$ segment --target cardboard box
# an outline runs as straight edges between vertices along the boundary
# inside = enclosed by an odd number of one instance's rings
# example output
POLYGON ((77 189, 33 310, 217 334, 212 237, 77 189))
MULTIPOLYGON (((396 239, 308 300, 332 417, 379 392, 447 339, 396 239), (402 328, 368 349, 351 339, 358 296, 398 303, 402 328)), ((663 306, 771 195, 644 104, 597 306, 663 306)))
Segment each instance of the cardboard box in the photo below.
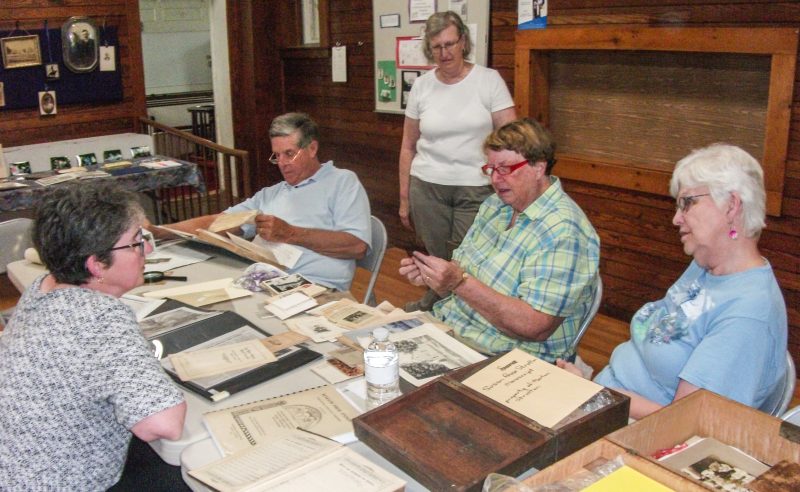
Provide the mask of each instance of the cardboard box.
POLYGON ((353 421, 356 435, 359 439, 421 483, 434 490, 480 490, 487 474, 494 472, 515 476, 533 467, 542 468, 628 423, 629 397, 611 391, 613 401, 600 409, 554 429, 546 428, 464 386, 461 382, 488 364, 491 359, 461 369, 425 385, 391 402, 360 416, 353 421))
POLYGON ((705 390, 700 390, 636 422, 613 432, 600 441, 542 470, 525 481, 527 485, 540 485, 557 481, 571 475, 598 458, 612 459, 620 454, 627 465, 675 490, 708 491, 700 483, 687 476, 672 472, 650 456, 657 451, 675 446, 693 436, 712 437, 726 444, 736 447, 757 459, 771 466, 782 460, 800 463, 800 428, 752 408, 705 390))

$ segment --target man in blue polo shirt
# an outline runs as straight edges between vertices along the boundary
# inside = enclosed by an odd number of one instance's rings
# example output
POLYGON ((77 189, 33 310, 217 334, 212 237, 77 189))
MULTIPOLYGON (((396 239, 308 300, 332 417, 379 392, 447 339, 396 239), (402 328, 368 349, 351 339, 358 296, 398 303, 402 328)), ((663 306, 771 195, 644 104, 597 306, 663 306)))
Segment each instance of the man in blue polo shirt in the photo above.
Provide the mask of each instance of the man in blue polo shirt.
MULTIPOLYGON (((303 254, 290 272, 299 273, 316 283, 341 290, 349 290, 355 268, 355 260, 364 257, 371 243, 370 208, 366 192, 354 172, 334 167, 332 160, 321 164, 318 158, 319 143, 318 125, 305 113, 288 113, 274 118, 269 130, 272 152, 269 161, 280 168, 284 181, 261 190, 248 200, 227 209, 223 214, 257 209, 260 213, 254 223, 242 226, 243 236, 254 238, 254 242, 269 241, 291 244, 301 249, 303 254)), ((189 232, 208 227, 219 214, 195 218, 175 224, 169 227, 189 232)))

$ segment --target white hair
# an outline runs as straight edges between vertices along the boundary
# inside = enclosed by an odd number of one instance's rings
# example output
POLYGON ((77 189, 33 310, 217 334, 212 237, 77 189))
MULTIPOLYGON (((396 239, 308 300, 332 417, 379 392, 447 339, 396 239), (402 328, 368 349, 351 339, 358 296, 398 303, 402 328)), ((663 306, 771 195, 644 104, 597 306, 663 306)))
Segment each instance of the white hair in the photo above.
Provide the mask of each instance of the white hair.
POLYGON ((707 186, 712 197, 718 206, 724 206, 732 192, 736 192, 741 199, 744 234, 750 237, 757 236, 765 225, 766 195, 763 180, 763 171, 758 161, 742 148, 728 144, 716 143, 704 148, 695 150, 678 162, 672 175, 670 186, 670 194, 676 198, 681 187, 690 187, 707 186))

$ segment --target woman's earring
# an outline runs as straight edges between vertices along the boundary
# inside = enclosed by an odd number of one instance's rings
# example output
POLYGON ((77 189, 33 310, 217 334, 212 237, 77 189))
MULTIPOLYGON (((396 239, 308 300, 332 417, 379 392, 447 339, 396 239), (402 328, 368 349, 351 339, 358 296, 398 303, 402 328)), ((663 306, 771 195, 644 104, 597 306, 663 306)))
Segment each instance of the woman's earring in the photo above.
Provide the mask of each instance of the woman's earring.
POLYGON ((738 233, 736 229, 731 225, 728 235, 731 240, 736 240, 738 237, 738 233))

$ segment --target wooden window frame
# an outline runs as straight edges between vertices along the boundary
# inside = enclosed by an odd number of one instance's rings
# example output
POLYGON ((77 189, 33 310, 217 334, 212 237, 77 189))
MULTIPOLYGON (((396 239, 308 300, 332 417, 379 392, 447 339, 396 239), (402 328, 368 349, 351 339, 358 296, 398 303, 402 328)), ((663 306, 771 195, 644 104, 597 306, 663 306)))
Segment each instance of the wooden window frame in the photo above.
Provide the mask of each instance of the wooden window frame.
MULTIPOLYGON (((789 138, 793 91, 798 44, 798 30, 794 28, 752 27, 743 28, 601 27, 556 27, 538 30, 521 30, 516 32, 515 53, 515 93, 516 111, 519 116, 531 116, 549 126, 549 50, 624 50, 744 54, 767 55, 771 57, 768 98, 765 123, 764 154, 760 160, 764 169, 767 195, 767 214, 780 215, 789 138)), ((671 173, 649 167, 642 162, 622 162, 559 154, 558 176, 565 178, 668 196, 671 173)))

